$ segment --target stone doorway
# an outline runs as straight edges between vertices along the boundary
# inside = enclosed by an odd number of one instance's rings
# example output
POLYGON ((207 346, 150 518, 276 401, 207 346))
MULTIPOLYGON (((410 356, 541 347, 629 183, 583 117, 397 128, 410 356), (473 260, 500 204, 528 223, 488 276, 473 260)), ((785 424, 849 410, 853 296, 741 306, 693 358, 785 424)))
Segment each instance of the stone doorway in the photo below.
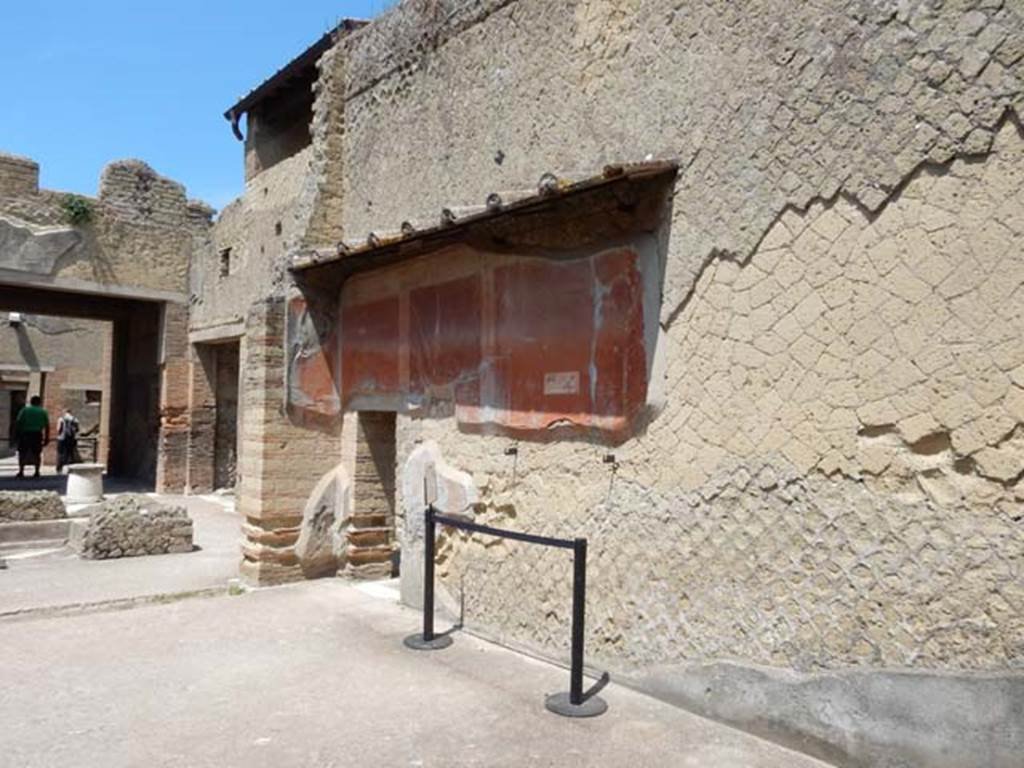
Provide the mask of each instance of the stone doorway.
POLYGON ((239 342, 217 345, 215 356, 215 380, 214 483, 215 489, 230 489, 235 487, 237 480, 237 467, 239 427, 238 421, 239 369, 239 342))
POLYGON ((238 460, 241 429, 239 404, 240 382, 240 342, 238 338, 228 339, 194 344, 190 376, 190 408, 189 467, 188 486, 191 493, 205 493, 216 490, 233 490, 239 482, 238 460))
POLYGON ((396 442, 396 413, 383 411, 359 411, 356 418, 355 445, 352 479, 353 487, 353 512, 348 533, 349 540, 347 574, 358 579, 380 579, 398 576, 398 552, 395 534, 396 442))
MULTIPOLYGON (((26 370, 26 384, 15 388, 27 390, 28 397, 39 392, 54 418, 66 406, 71 407, 83 427, 79 443, 85 459, 96 458, 107 466, 108 477, 129 481, 150 489, 160 485, 173 485, 184 464, 184 446, 172 438, 173 419, 163 416, 169 407, 160 400, 169 396, 163 384, 173 366, 175 347, 167 334, 184 328, 180 320, 184 308, 161 300, 132 298, 124 295, 81 293, 34 285, 0 285, 0 312, 13 312, 34 321, 7 328, 17 339, 11 349, 26 370), (76 332, 82 338, 65 348, 58 348, 57 339, 75 338, 76 332), (96 424, 95 437, 84 434, 96 424), (60 353, 56 363, 47 356, 60 353)), ((53 442, 44 455, 44 464, 52 466, 55 459, 53 442)))

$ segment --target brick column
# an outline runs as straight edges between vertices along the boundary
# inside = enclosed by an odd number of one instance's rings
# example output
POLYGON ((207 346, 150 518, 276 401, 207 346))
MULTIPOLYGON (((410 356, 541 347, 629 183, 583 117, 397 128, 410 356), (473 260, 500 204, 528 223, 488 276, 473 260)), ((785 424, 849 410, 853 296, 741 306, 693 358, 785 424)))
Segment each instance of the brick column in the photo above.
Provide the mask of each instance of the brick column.
POLYGON ((358 412, 356 419, 354 454, 352 461, 353 514, 347 534, 349 546, 345 574, 353 578, 364 579, 389 578, 393 572, 395 501, 395 470, 396 454, 395 435, 396 415, 392 412, 367 412, 358 412))
POLYGON ((184 491, 187 481, 189 426, 189 410, 188 406, 190 371, 188 348, 188 308, 184 305, 168 302, 164 307, 162 330, 162 357, 160 368, 159 432, 156 481, 156 491, 162 493, 179 493, 184 491))
POLYGON ((207 493, 213 490, 214 478, 214 455, 216 408, 216 398, 213 384, 215 373, 215 349, 208 345, 195 345, 190 356, 189 418, 188 493, 207 493))
POLYGON ((304 578, 295 551, 306 500, 323 474, 338 463, 338 437, 294 424, 288 416, 285 375, 285 304, 283 299, 268 299, 250 308, 242 351, 242 391, 240 399, 243 429, 239 460, 239 510, 244 517, 241 574, 245 581, 254 585, 277 584, 304 578))

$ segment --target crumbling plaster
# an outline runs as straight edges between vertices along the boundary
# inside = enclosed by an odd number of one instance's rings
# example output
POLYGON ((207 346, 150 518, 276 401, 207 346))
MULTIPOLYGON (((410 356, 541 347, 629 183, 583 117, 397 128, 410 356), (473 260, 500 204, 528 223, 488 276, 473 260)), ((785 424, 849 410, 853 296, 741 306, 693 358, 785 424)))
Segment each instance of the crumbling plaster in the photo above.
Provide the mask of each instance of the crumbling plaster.
POLYGON ((185 297, 188 286, 188 268, 195 233, 209 227, 210 210, 201 203, 187 200, 183 185, 161 176, 140 160, 123 160, 106 165, 102 173, 97 197, 85 198, 93 211, 89 223, 76 227, 67 225, 62 202, 66 193, 43 189, 35 191, 0 189, 0 245, 15 252, 0 258, 0 266, 95 286, 127 286, 185 297))
MULTIPOLYGON (((436 217, 443 206, 482 202, 489 192, 533 186, 543 171, 572 172, 649 155, 679 159, 660 316, 663 329, 666 410, 604 465, 601 447, 582 444, 523 444, 514 470, 500 439, 459 434, 443 409, 399 421, 403 457, 416 439, 436 439, 452 465, 473 472, 487 517, 516 513, 519 526, 550 532, 609 533, 608 550, 594 558, 598 592, 609 600, 592 626, 595 652, 623 665, 676 658, 731 658, 791 666, 854 664, 994 669, 1020 664, 1020 596, 1014 582, 1022 557, 1013 535, 1021 504, 1019 279, 1020 141, 1014 116, 1023 107, 1024 19, 1015 5, 988 0, 939 4, 932 2, 719 3, 482 1, 424 0, 404 4, 340 43, 346 52, 345 154, 332 158, 346 173, 344 229, 349 237, 396 228, 402 220, 436 217), (907 561, 921 570, 888 600, 867 595, 895 580, 907 561), (780 539, 778 552, 753 547, 757 531, 780 539), (947 542, 975 541, 978 551, 949 550, 947 542), (934 579, 934 556, 944 561, 943 579, 934 579)), ((540 604, 526 605, 501 568, 483 569, 466 612, 516 638, 550 646, 563 639, 566 601, 548 604, 559 578, 530 558, 502 563, 535 585, 540 604)))
MULTIPOLYGON (((452 466, 470 471, 481 494, 482 518, 552 535, 591 536, 590 650, 595 657, 622 670, 671 661, 726 658, 800 669, 852 666, 993 670, 1024 667, 1024 596, 1020 577, 1024 559, 1019 530, 1024 510, 1024 262, 1020 252, 1024 143, 1015 124, 1006 123, 986 161, 953 161, 948 167, 923 170, 876 216, 842 199, 785 215, 746 262, 719 261, 704 271, 686 308, 667 333, 666 408, 644 433, 615 450, 616 465, 605 465, 602 447, 575 443, 519 444, 517 457, 504 455, 508 440, 460 434, 445 416, 399 419, 400 457, 419 440, 435 440, 452 466)), ((556 650, 563 645, 568 621, 568 565, 538 550, 457 536, 440 575, 466 591, 466 621, 514 641, 556 650)))
POLYGON ((311 145, 247 180, 244 192, 221 211, 214 226, 212 241, 207 249, 197 253, 193 269, 193 292, 192 329, 200 329, 241 321, 253 303, 285 295, 287 284, 285 271, 291 256, 303 246, 333 244, 341 239, 343 166, 339 161, 345 136, 344 108, 345 58, 337 45, 327 50, 318 63, 318 79, 313 83, 314 103, 309 126, 311 145), (221 252, 230 247, 232 263, 230 276, 219 277, 221 252))
POLYGON ((196 254, 193 266, 193 296, 189 327, 197 329, 243 320, 252 302, 283 290, 286 254, 301 241, 305 226, 298 204, 305 181, 310 175, 310 147, 264 171, 248 181, 244 193, 222 210, 213 228, 211 248, 196 254), (221 275, 221 253, 230 248, 230 274, 221 275))
POLYGON ((549 3, 544 0, 421 0, 407 3, 342 41, 348 52, 345 154, 333 160, 345 168, 345 232, 353 237, 398 227, 401 220, 436 217, 444 205, 481 203, 489 192, 533 186, 544 171, 592 170, 604 163, 642 159, 647 155, 679 158, 684 166, 678 180, 662 317, 671 322, 707 260, 716 255, 747 256, 782 213, 842 193, 873 211, 923 162, 948 162, 956 153, 983 154, 1008 107, 1021 111, 1024 25, 1019 6, 994 0, 969 0, 940 4, 927 0, 835 0, 812 3, 673 3, 666 0, 549 3))

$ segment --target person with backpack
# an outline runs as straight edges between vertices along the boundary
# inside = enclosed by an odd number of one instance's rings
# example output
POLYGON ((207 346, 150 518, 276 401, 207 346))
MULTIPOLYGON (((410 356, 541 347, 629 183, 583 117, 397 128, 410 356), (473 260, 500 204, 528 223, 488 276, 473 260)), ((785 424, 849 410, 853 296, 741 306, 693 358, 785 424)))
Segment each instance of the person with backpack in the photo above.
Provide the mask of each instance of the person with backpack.
POLYGON ((77 439, 80 427, 79 423, 72 413, 70 409, 66 409, 58 422, 57 429, 57 472, 60 473, 63 467, 80 461, 77 449, 77 439))

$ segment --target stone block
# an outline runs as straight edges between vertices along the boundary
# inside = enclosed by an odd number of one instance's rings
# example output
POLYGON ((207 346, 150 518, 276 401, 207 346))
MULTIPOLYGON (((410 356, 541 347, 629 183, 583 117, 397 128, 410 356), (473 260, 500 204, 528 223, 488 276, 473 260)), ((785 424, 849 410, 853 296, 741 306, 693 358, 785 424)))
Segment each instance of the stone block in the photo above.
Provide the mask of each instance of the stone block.
POLYGON ((48 491, 1 491, 0 496, 0 522, 29 521, 62 519, 67 517, 64 505, 56 492, 48 491))
POLYGON ((106 501, 92 514, 80 535, 76 531, 70 542, 84 559, 106 559, 129 556, 188 552, 193 550, 193 535, 192 522, 183 506, 164 504, 146 496, 129 494, 106 501))
POLYGON ((304 575, 309 578, 334 574, 344 565, 348 543, 343 532, 349 520, 351 505, 351 486, 344 468, 340 465, 322 477, 306 503, 295 547, 295 552, 304 575))

